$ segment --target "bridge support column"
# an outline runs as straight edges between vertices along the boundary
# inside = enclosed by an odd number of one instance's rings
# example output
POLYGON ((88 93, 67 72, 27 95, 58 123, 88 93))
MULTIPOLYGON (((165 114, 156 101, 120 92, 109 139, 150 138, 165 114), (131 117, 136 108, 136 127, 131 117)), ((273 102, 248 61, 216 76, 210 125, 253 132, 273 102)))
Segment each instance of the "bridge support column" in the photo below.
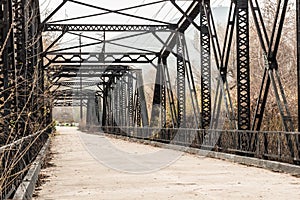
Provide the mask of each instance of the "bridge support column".
POLYGON ((112 92, 113 92, 113 96, 111 102, 112 100, 113 112, 113 126, 121 126, 120 122, 121 120, 121 103, 120 99, 121 99, 120 95, 121 95, 120 89, 121 83, 120 85, 120 81, 116 80, 116 82, 112 92))
POLYGON ((104 97, 102 96, 97 96, 98 102, 98 121, 100 126, 102 126, 103 114, 103 102, 102 104, 103 100, 104 97))
POLYGON ((210 39, 208 25, 208 20, 205 14, 203 6, 201 4, 200 13, 200 26, 201 30, 200 35, 201 60, 201 128, 204 129, 209 129, 210 125, 211 117, 211 58, 210 43, 210 39))
POLYGON ((166 96, 164 80, 163 73, 163 67, 162 58, 159 58, 157 67, 155 83, 154 90, 153 100, 151 118, 151 127, 165 128, 166 124, 166 96))
POLYGON ((108 94, 107 89, 104 89, 103 95, 102 108, 103 108, 102 112, 103 110, 102 115, 102 127, 108 126, 107 125, 107 98, 108 94))
POLYGON ((87 106, 86 117, 86 127, 90 127, 92 123, 91 120, 91 106, 92 108, 91 103, 91 98, 89 98, 87 102, 87 106))
POLYGON ((237 0, 236 4, 237 14, 237 34, 236 32, 237 40, 237 91, 238 113, 238 130, 250 130, 250 73, 249 42, 249 17, 248 0, 237 0))
POLYGON ((186 78, 186 67, 185 63, 184 48, 185 50, 183 39, 184 41, 184 33, 177 33, 177 80, 176 78, 177 84, 177 110, 178 114, 177 125, 178 127, 182 128, 186 127, 186 78))
POLYGON ((107 113, 106 111, 107 115, 106 117, 107 119, 107 125, 110 126, 114 126, 114 115, 115 117, 114 110, 113 97, 112 84, 110 84, 106 87, 108 87, 107 100, 107 113))
POLYGON ((147 106, 145 95, 144 86, 143 75, 141 70, 140 70, 136 72, 137 85, 138 105, 136 111, 137 109, 137 118, 141 117, 142 122, 141 122, 143 127, 148 127, 149 125, 149 120, 147 106))
POLYGON ((127 119, 128 121, 127 112, 127 82, 127 78, 125 74, 121 79, 120 84, 120 103, 121 107, 120 112, 120 118, 121 116, 120 125, 123 126, 127 126, 127 119))
POLYGON ((134 88, 133 79, 133 74, 132 72, 128 72, 128 76, 127 89, 128 93, 127 91, 128 97, 128 117, 127 126, 132 127, 133 127, 134 110, 134 90, 133 92, 134 88))
POLYGON ((98 113, 97 115, 99 104, 98 106, 98 101, 96 96, 90 95, 87 102, 87 106, 86 119, 86 126, 89 127, 97 125, 99 125, 98 118, 98 113))
POLYGON ((97 94, 95 97, 95 125, 98 125, 96 126, 100 125, 100 106, 101 100, 99 96, 97 94))
POLYGON ((111 99, 110 101, 111 92, 109 91, 111 86, 109 86, 107 85, 104 90, 103 95, 103 103, 102 101, 103 106, 101 107, 103 107, 102 118, 102 125, 103 127, 113 125, 109 122, 111 122, 111 118, 110 120, 112 114, 111 105, 111 99))

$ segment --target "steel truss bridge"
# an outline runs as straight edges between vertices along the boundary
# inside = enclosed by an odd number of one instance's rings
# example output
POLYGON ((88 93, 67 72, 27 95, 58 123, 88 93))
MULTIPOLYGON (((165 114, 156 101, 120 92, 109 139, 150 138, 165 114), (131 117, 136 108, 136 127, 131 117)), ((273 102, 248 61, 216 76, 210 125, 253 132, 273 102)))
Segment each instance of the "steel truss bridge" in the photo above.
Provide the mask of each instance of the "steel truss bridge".
MULTIPOLYGON (((299 164, 299 134, 295 131, 300 130, 300 17, 300 1, 296 0, 296 16, 297 66, 293 66, 298 71, 297 80, 298 84, 293 87, 299 103, 292 108, 298 110, 298 117, 292 116, 285 93, 286 89, 280 78, 279 70, 286 67, 278 64, 278 53, 281 48, 285 20, 289 14, 289 1, 278 1, 271 29, 266 25, 261 4, 256 0, 233 0, 230 4, 224 30, 219 33, 210 0, 155 0, 121 8, 116 0, 116 8, 108 8, 100 3, 91 4, 87 1, 71 0, 63 0, 45 16, 41 15, 40 1, 36 0, 1 0, 0 20, 0 54, 0 85, 1 89, 0 108, 0 136, 2 161, 1 165, 2 175, 1 180, 2 198, 9 197, 25 173, 16 173, 25 169, 32 160, 52 129, 52 107, 80 107, 80 118, 86 120, 86 128, 101 128, 109 133, 192 146, 198 148, 207 148, 227 152, 299 164), (251 102, 251 89, 250 70, 252 69, 250 51, 250 23, 254 24, 256 37, 264 68, 261 77, 261 83, 256 102, 251 102), (261 132, 268 100, 274 97, 283 129, 276 132, 261 132), (199 36, 198 64, 192 63, 187 34, 188 30, 194 30, 199 36), (83 13, 72 17, 62 16, 61 11, 73 7, 93 9, 92 13, 83 13), (236 95, 232 95, 228 71, 231 57, 234 57, 236 95), (154 38, 157 45, 153 46, 149 43, 140 43, 139 39, 154 38), (114 16, 103 20, 92 20, 93 17, 105 17, 114 16), (72 37, 77 38, 75 42, 61 42, 72 37), (163 16, 169 12, 176 13, 173 17, 163 16), (197 69, 201 72, 199 79, 195 78, 197 69), (146 83, 152 76, 153 84, 146 83)), ((285 52, 292 55, 296 52, 285 52)))

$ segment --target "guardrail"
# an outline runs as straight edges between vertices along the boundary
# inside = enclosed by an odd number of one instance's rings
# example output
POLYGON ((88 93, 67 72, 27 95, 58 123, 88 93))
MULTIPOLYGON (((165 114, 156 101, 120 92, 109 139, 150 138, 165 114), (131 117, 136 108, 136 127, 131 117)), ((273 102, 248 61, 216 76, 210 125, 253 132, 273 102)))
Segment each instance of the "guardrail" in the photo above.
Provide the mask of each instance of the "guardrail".
POLYGON ((100 127, 92 127, 110 134, 119 135, 145 140, 151 140, 165 143, 169 143, 189 147, 215 151, 229 153, 246 156, 289 163, 300 165, 300 158, 299 160, 300 150, 299 141, 300 137, 300 133, 286 132, 262 132, 244 131, 212 130, 191 129, 185 128, 175 129, 177 128, 158 128, 146 127, 142 128, 138 127, 116 127, 112 126, 100 127))
POLYGON ((27 136, 25 136, 8 144, 4 145, 0 147, 0 155, 1 159, 0 164, 0 169, 1 181, 0 188, 1 186, 0 192, 1 191, 0 199, 10 199, 15 192, 32 163, 35 159, 41 149, 48 138, 48 132, 49 126, 44 129, 27 136))

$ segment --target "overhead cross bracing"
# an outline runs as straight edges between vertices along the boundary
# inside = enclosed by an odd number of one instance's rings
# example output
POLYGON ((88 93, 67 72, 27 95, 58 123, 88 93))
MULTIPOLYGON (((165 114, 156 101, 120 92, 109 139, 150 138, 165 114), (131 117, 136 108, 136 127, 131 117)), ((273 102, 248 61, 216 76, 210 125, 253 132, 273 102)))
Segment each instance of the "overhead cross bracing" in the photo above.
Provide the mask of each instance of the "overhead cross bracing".
POLYGON ((91 24, 84 25, 80 24, 45 24, 43 28, 43 31, 60 31, 64 32, 71 31, 77 31, 81 32, 82 31, 97 31, 102 32, 100 31, 111 32, 123 32, 127 31, 138 32, 144 31, 153 32, 160 32, 160 31, 164 32, 168 32, 172 30, 175 30, 177 26, 176 24, 164 25, 103 25, 99 24, 95 25, 91 24))
MULTIPOLYGON (((108 7, 80 1, 64 1, 43 21, 42 28, 44 32, 58 32, 58 39, 53 41, 44 53, 47 62, 46 66, 61 65, 65 68, 57 73, 60 81, 56 86, 73 87, 78 88, 79 82, 70 81, 65 83, 63 78, 79 78, 82 86, 86 88, 95 86, 95 81, 83 81, 84 78, 104 76, 96 70, 92 73, 84 68, 85 65, 113 65, 126 64, 132 67, 141 69, 142 73, 149 73, 149 68, 155 68, 156 72, 152 79, 153 96, 144 100, 146 94, 142 94, 142 100, 144 108, 140 109, 140 102, 135 103, 135 109, 144 112, 142 121, 140 115, 134 115, 140 126, 147 126, 171 128, 186 128, 219 129, 226 127, 230 129, 247 130, 260 130, 263 117, 263 108, 260 112, 260 105, 266 103, 267 97, 261 97, 251 105, 250 76, 250 17, 249 13, 253 11, 254 23, 260 23, 262 27, 256 26, 260 39, 260 30, 264 30, 264 23, 259 22, 261 14, 261 9, 257 1, 238 0, 230 3, 227 11, 227 22, 224 27, 225 31, 224 39, 220 37, 212 7, 210 1, 154 1, 137 5, 131 5, 125 8, 116 6, 108 7), (85 15, 68 16, 64 19, 56 19, 55 15, 69 4, 101 11, 85 15), (198 55, 202 59, 194 60, 186 35, 191 30, 199 32, 199 51, 198 55), (60 40, 68 34, 77 38, 74 46, 63 45, 55 49, 51 48, 60 40), (232 80, 228 80, 229 62, 234 62, 236 73, 236 94, 233 95, 232 80), (83 70, 69 72, 65 66, 75 64, 83 70), (96 18, 106 23, 95 24, 92 18, 96 18), (146 107, 148 99, 152 102, 152 108, 146 107), (97 37, 90 35, 94 32, 100 32, 97 37), (98 52, 90 49, 94 46, 98 47, 98 52), (89 23, 78 23, 90 18, 89 23), (163 14, 174 12, 173 17, 163 14), (253 106, 258 108, 253 114, 253 106), (150 10, 157 5, 157 9, 150 10), (200 71, 200 78, 196 74, 200 71), (132 14, 132 8, 136 13, 132 14), (175 70, 175 74, 169 71, 175 70), (105 17, 110 15, 115 17, 105 17), (233 44, 237 44, 235 49, 233 44)), ((101 109, 112 111, 127 110, 121 106, 129 107, 130 99, 135 98, 139 101, 139 92, 133 98, 134 90, 139 91, 137 87, 132 85, 142 84, 137 76, 131 81, 123 79, 124 74, 110 81, 111 87, 105 88, 105 83, 101 88, 103 104, 101 109), (120 87, 128 83, 127 88, 120 87), (128 92, 130 96, 124 94, 128 92)), ((278 85, 280 93, 275 95, 283 124, 283 130, 288 131, 294 130, 296 126, 291 125, 291 117, 286 106, 284 90, 280 81, 278 85)), ((275 11, 281 16, 274 21, 274 29, 272 36, 276 41, 280 40, 279 34, 282 30, 281 24, 286 12, 286 5, 279 2, 279 7, 275 11)), ((245 135, 239 142, 246 144, 244 148, 252 148, 256 139, 245 135)), ((104 121, 115 124, 113 117, 103 115, 104 121)), ((147 76, 145 74, 140 77, 143 82, 147 76)), ((143 92, 149 89, 143 88, 143 92)))
MULTIPOLYGON (((214 2, 207 0, 145 0, 135 1, 119 0, 87 1, 65 0, 50 1, 36 0, 2 0, 0 14, 1 68, 0 72, 1 102, 0 112, 1 116, 0 129, 2 134, 1 144, 7 144, 32 133, 41 131, 43 137, 51 130, 52 114, 52 106, 71 106, 80 108, 80 116, 82 120, 86 119, 87 127, 100 127, 109 132, 137 136, 168 142, 175 140, 179 144, 191 145, 197 147, 214 148, 218 150, 294 163, 299 163, 299 139, 297 134, 289 133, 300 130, 299 82, 300 78, 299 23, 299 1, 294 8, 289 1, 277 1, 271 13, 267 13, 265 4, 256 0, 237 0, 228 2, 228 7, 218 10, 212 6, 214 2), (265 130, 280 131, 280 133, 260 132, 265 130), (218 21, 221 11, 226 14, 218 21)), ((14 163, 6 163, 4 167, 17 166, 23 169, 25 163, 16 158, 14 163)), ((8 195, 13 188, 13 184, 7 184, 3 196, 8 195)), ((17 175, 9 178, 3 182, 17 184, 17 175)), ((12 155, 8 153, 5 157, 12 161, 12 155)), ((27 143, 23 150, 27 152, 27 143)))
MULTIPOLYGON (((64 1, 51 13, 44 20, 41 26, 43 32, 58 32, 57 38, 52 41, 43 53, 46 59, 45 66, 51 68, 50 66, 65 66, 59 70, 55 69, 55 72, 50 72, 53 80, 55 80, 54 86, 72 88, 82 86, 86 89, 90 86, 95 86, 95 80, 85 81, 85 79, 110 77, 108 73, 103 74, 97 70, 86 69, 85 65, 116 65, 123 64, 134 65, 133 68, 143 68, 147 65, 150 68, 161 68, 156 62, 163 57, 167 57, 170 53, 176 57, 178 53, 175 48, 177 35, 189 27, 189 20, 182 16, 182 11, 186 12, 195 18, 199 9, 198 2, 188 1, 180 2, 182 9, 169 10, 173 3, 168 1, 159 1, 137 5, 123 9, 115 10, 105 8, 84 2, 74 1, 64 1), (83 16, 73 16, 63 20, 62 19, 56 20, 55 17, 68 3, 103 11, 103 13, 94 14, 83 16), (113 23, 105 24, 81 24, 77 22, 83 19, 97 17, 101 17, 109 14, 116 14, 113 23), (67 35, 77 36, 77 40, 76 45, 61 45, 57 48, 53 48, 67 35), (147 14, 153 17, 145 17, 146 13, 141 16, 123 13, 132 9, 140 9, 147 10, 147 14), (149 44, 135 44, 129 41, 138 40, 142 37, 148 38, 156 44, 150 47, 149 44), (169 11, 173 17, 164 16, 164 20, 155 19, 164 10, 169 11), (162 6, 160 12, 155 12, 148 10, 153 7, 162 6), (118 22, 123 21, 118 16, 126 17, 128 21, 122 25, 118 22), (97 37, 90 35, 90 32, 98 32, 97 37), (115 36, 110 36, 111 33, 118 33, 119 35, 115 36), (92 47, 97 47, 99 51, 91 50, 92 47), (118 48, 123 50, 123 52, 113 50, 118 48), (126 32, 124 35, 118 32, 126 32), (77 81, 71 80, 76 77, 77 81), (71 79, 66 82, 66 78, 71 79), (67 67, 69 64, 72 68, 67 67), (78 66, 79 70, 75 69, 78 66)), ((126 98, 121 95, 129 92, 131 97, 122 100, 124 105, 131 99, 143 102, 136 102, 133 107, 137 106, 134 112, 140 113, 141 105, 143 114, 135 115, 137 121, 141 121, 140 125, 142 124, 146 125, 150 124, 148 113, 146 106, 145 95, 139 96, 144 89, 138 89, 137 85, 143 86, 143 76, 137 76, 132 80, 125 80, 130 88, 122 89, 118 97, 126 98)), ((168 94, 170 104, 172 104, 173 122, 174 127, 179 126, 178 122, 175 116, 177 116, 175 107, 181 107, 182 111, 179 116, 185 115, 185 106, 181 103, 175 106, 175 101, 174 94, 170 90, 172 86, 171 80, 168 80, 169 90, 165 95, 168 94)), ((193 90, 192 94, 194 107, 197 108, 196 96, 194 82, 192 74, 189 74, 189 81, 193 90)), ((120 82, 124 82, 122 75, 114 73, 115 78, 109 79, 109 83, 116 85, 120 82)), ((109 95, 110 88, 106 89, 107 84, 102 84, 98 83, 101 92, 106 92, 103 96, 109 95)), ((188 57, 184 58, 182 53, 183 66, 191 69, 192 65, 186 66, 189 62, 188 57)), ((193 123, 197 128, 200 115, 195 113, 193 123)), ((185 83, 183 76, 178 91, 183 91, 185 83)), ((186 51, 184 38, 180 36, 182 45, 182 51, 186 51)), ((162 91, 155 91, 154 99, 161 95, 162 91)), ((162 116, 160 124, 165 123, 162 116)), ((169 72, 164 70, 166 74, 170 78, 169 72)), ((130 115, 134 114, 131 107, 130 115)), ((163 98, 167 100, 167 95, 163 98)), ((186 98, 181 95, 181 99, 186 98)))

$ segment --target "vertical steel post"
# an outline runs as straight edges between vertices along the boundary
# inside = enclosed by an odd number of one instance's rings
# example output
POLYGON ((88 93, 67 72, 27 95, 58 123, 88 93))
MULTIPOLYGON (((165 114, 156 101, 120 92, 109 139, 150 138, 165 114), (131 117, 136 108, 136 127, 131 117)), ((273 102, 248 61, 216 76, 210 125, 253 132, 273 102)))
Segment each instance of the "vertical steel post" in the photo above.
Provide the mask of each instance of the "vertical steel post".
POLYGON ((133 73, 131 72, 129 72, 128 75, 127 92, 128 90, 128 121, 127 123, 129 127, 132 127, 133 125, 133 120, 134 108, 134 104, 133 100, 134 96, 133 87, 133 73))
POLYGON ((107 86, 104 90, 103 95, 103 100, 102 104, 103 104, 102 121, 102 126, 107 126, 108 118, 107 120, 107 115, 108 99, 108 90, 107 86))
POLYGON ((144 87, 144 82, 143 77, 142 70, 140 70, 136 72, 137 78, 137 87, 138 103, 138 107, 137 111, 138 113, 138 117, 141 117, 142 121, 142 126, 145 127, 149 126, 149 122, 147 106, 144 87))
POLYGON ((91 101, 90 96, 87 101, 87 105, 86 118, 86 125, 88 128, 91 124, 91 101))
POLYGON ((184 53, 184 44, 183 42, 184 38, 184 33, 177 33, 177 105, 178 113, 177 126, 181 128, 187 127, 186 126, 186 78, 185 80, 186 74, 185 62, 184 53))
POLYGON ((250 65, 249 50, 249 17, 248 0, 237 0, 236 4, 237 14, 237 20, 236 24, 237 28, 237 35, 236 33, 237 40, 237 44, 236 42, 237 48, 237 91, 238 113, 238 130, 250 130, 250 68, 249 63, 250 65))
POLYGON ((164 79, 163 74, 163 66, 162 59, 161 56, 158 60, 156 75, 154 90, 153 100, 151 118, 151 127, 165 127, 166 121, 166 113, 165 115, 166 109, 166 98, 165 87, 163 79, 164 79))
POLYGON ((211 101, 211 58, 210 37, 208 27, 208 20, 205 14, 203 6, 201 4, 200 11, 200 26, 201 30, 200 35, 201 60, 201 128, 204 129, 209 129, 210 125, 211 117, 211 106, 212 108, 211 101))
MULTIPOLYGON (((80 101, 80 120, 84 119, 83 118, 83 100, 81 96, 80 101)), ((82 50, 82 36, 80 33, 79 38, 79 44, 80 48, 79 46, 79 52, 81 56, 82 50)), ((82 95, 83 90, 82 92, 82 78, 80 75, 80 92, 82 95)), ((80 59, 80 66, 81 68, 81 64, 82 64, 80 59)))

